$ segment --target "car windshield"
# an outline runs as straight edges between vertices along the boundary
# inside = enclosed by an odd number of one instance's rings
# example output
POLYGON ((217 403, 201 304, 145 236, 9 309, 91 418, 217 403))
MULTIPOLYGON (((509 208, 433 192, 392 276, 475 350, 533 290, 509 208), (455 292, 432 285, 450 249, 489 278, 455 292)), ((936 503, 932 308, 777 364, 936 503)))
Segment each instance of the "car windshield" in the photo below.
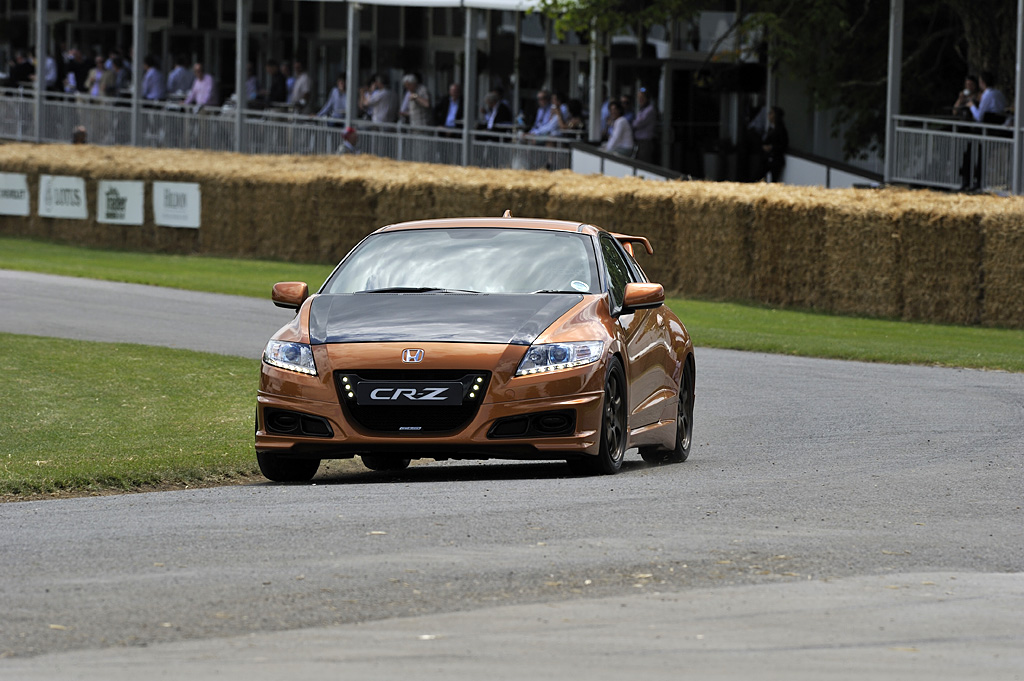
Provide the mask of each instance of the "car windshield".
POLYGON ((387 292, 392 291, 424 292, 437 290, 468 291, 483 293, 596 292, 600 290, 591 239, 586 235, 570 232, 533 229, 475 228, 421 229, 387 232, 371 235, 348 257, 325 284, 323 293, 387 292))

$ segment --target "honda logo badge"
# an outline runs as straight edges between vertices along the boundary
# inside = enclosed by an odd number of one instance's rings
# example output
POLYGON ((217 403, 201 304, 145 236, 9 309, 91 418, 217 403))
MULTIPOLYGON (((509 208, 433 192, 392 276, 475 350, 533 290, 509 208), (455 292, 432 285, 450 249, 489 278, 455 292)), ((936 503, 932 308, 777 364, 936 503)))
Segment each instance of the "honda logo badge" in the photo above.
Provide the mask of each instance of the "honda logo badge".
POLYGON ((402 353, 402 361, 405 363, 419 363, 423 361, 424 351, 421 349, 405 349, 402 353))

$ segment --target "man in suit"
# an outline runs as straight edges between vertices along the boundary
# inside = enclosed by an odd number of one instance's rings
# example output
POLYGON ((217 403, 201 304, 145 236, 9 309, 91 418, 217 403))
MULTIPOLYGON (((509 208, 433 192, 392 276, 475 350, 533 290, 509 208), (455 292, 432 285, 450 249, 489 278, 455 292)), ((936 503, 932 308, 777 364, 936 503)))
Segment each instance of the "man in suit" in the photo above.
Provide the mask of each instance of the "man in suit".
POLYGON ((463 106, 462 101, 461 86, 456 83, 451 83, 448 89, 448 97, 444 98, 438 105, 435 111, 435 120, 447 131, 453 131, 461 129, 463 124, 463 106))

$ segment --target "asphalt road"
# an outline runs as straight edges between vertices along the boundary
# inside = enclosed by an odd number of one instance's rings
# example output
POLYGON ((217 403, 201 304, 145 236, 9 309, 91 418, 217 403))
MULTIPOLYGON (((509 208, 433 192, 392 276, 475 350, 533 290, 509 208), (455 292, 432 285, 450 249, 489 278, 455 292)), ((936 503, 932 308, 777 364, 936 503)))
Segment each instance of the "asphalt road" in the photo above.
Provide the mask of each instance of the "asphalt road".
MULTIPOLYGON (((426 463, 393 477, 374 473, 339 474, 324 466, 314 484, 251 486, 0 504, 0 679, 295 678, 531 679, 708 678, 1022 679, 1024 663, 1024 375, 803 359, 698 348, 695 447, 688 463, 647 468, 633 452, 617 477, 569 478, 563 464, 426 463)), ((254 356, 288 313, 262 301, 0 272, 0 330, 95 339, 112 329, 114 338, 254 356)))

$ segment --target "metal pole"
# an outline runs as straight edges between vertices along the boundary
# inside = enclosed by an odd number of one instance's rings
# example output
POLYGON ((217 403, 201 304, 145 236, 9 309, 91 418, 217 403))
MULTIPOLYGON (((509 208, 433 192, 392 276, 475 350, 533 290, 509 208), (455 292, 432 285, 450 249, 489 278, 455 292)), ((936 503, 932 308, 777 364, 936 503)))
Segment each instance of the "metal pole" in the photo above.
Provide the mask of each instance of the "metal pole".
POLYGON ((895 118, 900 112, 899 106, 902 70, 902 51, 904 4, 904 0, 891 0, 890 11, 890 25, 888 67, 888 86, 886 112, 885 163, 884 181, 887 185, 895 174, 896 155, 895 151, 896 123, 895 118))
POLYGON ((588 138, 590 142, 599 143, 602 137, 601 124, 601 89, 604 80, 602 66, 603 62, 598 43, 599 35, 596 29, 592 29, 590 36, 590 64, 589 113, 588 138))
POLYGON ((357 113, 359 87, 358 83, 359 71, 359 43, 360 21, 360 7, 357 3, 349 1, 348 6, 348 22, 346 76, 346 104, 345 123, 346 127, 351 126, 354 118, 357 113))
POLYGON ((1022 139, 1022 115, 1024 115, 1024 69, 1022 65, 1024 61, 1024 0, 1018 0, 1017 17, 1016 66, 1015 99, 1013 145, 1012 190, 1014 194, 1024 194, 1024 177, 1022 177, 1022 139))
POLYGON ((236 100, 235 121, 235 138, 234 151, 240 153, 245 150, 243 142, 244 110, 247 103, 247 94, 244 90, 248 64, 248 44, 249 8, 252 4, 243 0, 236 0, 236 44, 235 85, 236 100))
POLYGON ((43 88, 45 84, 46 35, 45 16, 45 0, 37 0, 36 5, 36 60, 34 100, 35 106, 34 129, 34 138, 37 144, 42 141, 43 88))
POLYGON ((515 18, 514 66, 513 101, 514 105, 513 115, 515 116, 522 111, 520 62, 521 56, 522 20, 522 11, 515 11, 515 18))
POLYGON ((132 71, 131 80, 132 85, 131 104, 131 119, 130 142, 131 146, 139 146, 140 132, 140 102, 142 73, 141 69, 144 49, 143 43, 144 21, 144 16, 142 8, 142 0, 133 0, 132 62, 131 67, 132 71))
POLYGON ((474 126, 477 102, 476 53, 474 26, 474 19, 475 15, 472 8, 465 7, 465 43, 464 50, 465 84, 463 98, 463 112, 464 126, 463 133, 462 166, 469 166, 471 155, 471 131, 474 126))

